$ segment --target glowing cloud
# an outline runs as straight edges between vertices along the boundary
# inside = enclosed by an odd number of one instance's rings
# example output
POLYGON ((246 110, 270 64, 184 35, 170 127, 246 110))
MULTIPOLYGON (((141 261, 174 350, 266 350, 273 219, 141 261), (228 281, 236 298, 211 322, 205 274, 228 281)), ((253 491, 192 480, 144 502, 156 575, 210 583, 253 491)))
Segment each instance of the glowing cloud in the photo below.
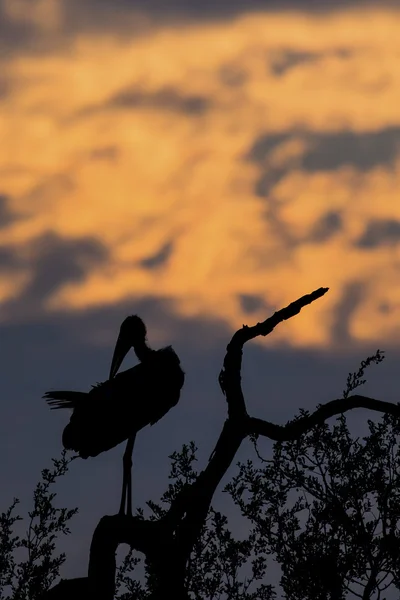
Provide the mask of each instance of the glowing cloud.
MULTIPOLYGON (((298 345, 340 345, 352 340, 396 342, 399 305, 400 190, 400 74, 398 69, 400 12, 371 9, 310 17, 297 13, 251 14, 226 23, 158 29, 129 43, 110 36, 76 36, 67 48, 51 54, 15 56, 6 61, 7 92, 0 97, 0 165, 2 190, 15 217, 3 224, 0 246, 24 255, 34 241, 51 232, 64 240, 96 239, 104 248, 108 258, 90 264, 85 277, 65 282, 43 298, 42 310, 75 310, 150 295, 171 299, 180 315, 209 315, 227 320, 233 326, 266 318, 272 306, 277 308, 318 287, 330 286, 329 296, 278 331, 270 343, 283 342, 298 345), (342 310, 348 327, 341 337, 334 331, 342 310), (362 289, 356 300, 346 301, 355 284, 362 289), (241 300, 242 294, 256 298, 252 310, 241 300)), ((29 267, 0 274, 0 295, 4 302, 24 293, 30 277, 29 267)), ((53 1, 51 15, 38 3, 34 18, 53 33, 63 25, 60 3, 53 1)), ((23 1, 5 3, 14 19, 23 19, 23 1)))

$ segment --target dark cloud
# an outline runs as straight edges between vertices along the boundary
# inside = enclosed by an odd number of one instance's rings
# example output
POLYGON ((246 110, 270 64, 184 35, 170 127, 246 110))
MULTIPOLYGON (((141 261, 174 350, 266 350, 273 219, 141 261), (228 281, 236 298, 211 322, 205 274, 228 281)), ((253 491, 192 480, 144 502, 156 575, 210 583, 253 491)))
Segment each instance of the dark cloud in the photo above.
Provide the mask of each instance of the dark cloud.
POLYGON ((95 104, 86 106, 73 116, 75 118, 83 117, 106 110, 115 109, 120 109, 133 110, 137 108, 142 108, 157 109, 181 113, 190 116, 200 115, 207 111, 211 106, 211 102, 207 97, 198 95, 186 95, 182 92, 169 87, 157 91, 152 93, 141 91, 135 87, 133 88, 123 89, 102 104, 95 104))
POLYGON ((257 196, 266 198, 269 197, 272 190, 286 175, 288 171, 287 167, 283 168, 273 168, 266 170, 256 182, 255 187, 255 192, 257 196))
MULTIPOLYGON (((130 13, 137 13, 144 14, 149 17, 155 22, 169 22, 209 20, 233 18, 245 12, 267 10, 265 11, 288 10, 296 9, 311 12, 321 12, 337 10, 347 6, 356 6, 373 4, 372 0, 341 0, 335 4, 328 0, 218 0, 204 0, 200 3, 196 0, 172 0, 166 3, 161 0, 102 0, 89 0, 83 3, 78 0, 64 0, 64 6, 71 24, 78 20, 86 27, 94 27, 108 23, 118 22, 128 18, 130 13)), ((390 5, 394 3, 389 0, 383 5, 390 5)))
POLYGON ((133 109, 138 107, 159 108, 166 110, 181 112, 191 115, 202 114, 209 108, 210 101, 205 97, 197 95, 185 95, 172 88, 167 88, 151 93, 146 93, 134 88, 121 91, 111 98, 106 105, 111 108, 120 108, 133 109))
POLYGON ((342 218, 340 213, 334 211, 330 211, 323 215, 314 226, 309 236, 309 241, 316 243, 325 242, 337 232, 341 230, 342 226, 342 218))
MULTIPOLYGON (((129 38, 145 35, 155 27, 168 24, 196 24, 200 21, 211 21, 232 19, 243 13, 258 11, 274 12, 294 9, 311 13, 330 12, 352 6, 366 6, 374 4, 372 0, 343 0, 336 2, 329 0, 237 0, 202 0, 173 0, 166 2, 159 0, 85 0, 62 0, 63 27, 61 31, 44 31, 31 20, 16 20, 9 17, 4 5, 0 5, 0 55, 6 57, 12 53, 29 52, 41 53, 48 52, 55 47, 66 46, 75 34, 103 32, 129 38)), ((381 0, 384 6, 396 6, 397 0, 381 0)), ((29 0, 31 6, 37 0, 29 0)))
POLYGON ((10 207, 10 201, 9 197, 5 194, 0 194, 0 229, 8 225, 14 221, 19 218, 12 210, 10 207))
POLYGON ((160 248, 155 254, 140 261, 141 266, 147 269, 153 269, 163 265, 167 262, 173 250, 173 242, 169 241, 160 248))
MULTIPOLYGON (((362 302, 364 297, 365 287, 363 283, 354 281, 345 285, 342 295, 334 312, 334 317, 331 329, 331 338, 333 343, 343 346, 352 342, 352 336, 349 329, 350 323, 353 315, 362 302)), ((329 273, 329 265, 326 265, 327 270, 329 273)))
POLYGON ((301 164, 302 168, 310 172, 322 170, 335 170, 345 166, 351 166, 363 171, 371 169, 377 166, 391 166, 393 162, 400 152, 400 127, 393 126, 376 131, 360 133, 348 131, 306 136, 307 141, 311 143, 311 149, 302 156, 301 164))
POLYGON ((55 291, 64 283, 82 281, 91 267, 104 261, 108 253, 98 240, 83 238, 75 240, 63 239, 51 232, 42 236, 32 244, 31 248, 33 263, 34 278, 25 293, 31 301, 44 298, 55 291))
POLYGON ((275 149, 293 136, 293 132, 285 132, 281 133, 264 134, 257 138, 249 151, 245 156, 246 160, 258 163, 260 162, 264 162, 275 149))
POLYGON ((273 57, 271 61, 269 61, 269 66, 273 74, 279 77, 283 75, 288 71, 297 66, 306 63, 314 62, 318 60, 322 57, 322 53, 286 50, 273 57))
POLYGON ((361 248, 373 249, 379 246, 391 244, 396 244, 400 242, 400 221, 392 219, 386 220, 375 220, 370 222, 361 236, 357 241, 355 245, 361 248))
MULTIPOLYGON (((158 109, 165 111, 177 112, 189 116, 195 116, 200 115, 207 111, 211 106, 211 102, 208 98, 197 95, 186 95, 179 91, 172 88, 165 88, 152 93, 140 91, 136 88, 129 88, 120 91, 102 104, 94 104, 86 106, 73 115, 72 121, 90 115, 113 109, 118 109, 133 110, 139 108, 158 109)), ((97 160, 116 160, 118 156, 118 150, 113 147, 94 149, 90 158, 97 160)), ((69 122, 70 118, 66 120, 69 122)))
POLYGON ((30 282, 23 291, 21 296, 13 298, 5 303, 2 308, 4 314, 10 316, 34 314, 42 308, 45 301, 67 282, 75 282, 83 280, 91 268, 106 260, 107 252, 100 242, 91 238, 64 239, 53 233, 47 233, 34 241, 27 247, 22 250, 6 248, 2 248, 4 263, 8 269, 29 269, 31 276, 30 282))
POLYGON ((351 56, 351 50, 344 48, 340 48, 332 51, 320 52, 297 51, 290 49, 282 49, 280 52, 274 51, 272 55, 267 58, 268 66, 272 73, 278 77, 282 76, 292 69, 300 65, 307 63, 313 63, 330 56, 336 56, 345 59, 351 56))
POLYGON ((9 274, 23 268, 25 264, 25 261, 19 255, 14 248, 9 247, 5 246, 1 247, 0 245, 0 273, 5 273, 9 274))
POLYGON ((255 184, 255 193, 261 197, 269 198, 276 184, 294 169, 301 169, 308 172, 327 171, 333 171, 348 166, 363 171, 367 171, 379 166, 383 166, 391 169, 400 153, 400 127, 393 126, 376 131, 369 131, 361 133, 346 131, 327 133, 318 133, 307 131, 294 131, 262 135, 254 141, 250 149, 243 158, 260 165, 260 175, 255 184), (289 141, 295 139, 304 142, 306 149, 301 156, 288 157, 287 162, 278 168, 269 166, 268 162, 271 155, 277 148, 289 141))
POLYGON ((257 295, 251 294, 239 294, 239 299, 241 307, 246 313, 251 314, 257 311, 262 308, 267 309, 267 305, 263 297, 257 295))
POLYGON ((0 5, 0 56, 5 57, 4 52, 12 48, 17 48, 22 45, 24 46, 34 41, 36 36, 35 27, 26 22, 16 21, 9 18, 5 7, 2 2, 0 5))
POLYGON ((268 160, 271 153, 282 144, 291 139, 299 139, 304 141, 308 149, 298 160, 297 167, 312 172, 323 170, 335 170, 345 166, 352 166, 358 169, 365 171, 381 165, 390 167, 400 152, 400 127, 393 126, 376 131, 370 131, 359 133, 348 131, 344 131, 328 133, 317 133, 305 131, 287 132, 260 136, 253 144, 245 158, 254 162, 263 163, 268 160))
POLYGON ((5 7, 4 3, 0 3, 0 70, 2 62, 6 62, 10 57, 16 54, 26 53, 28 51, 32 54, 42 54, 47 53, 56 47, 65 46, 69 41, 70 35, 74 31, 53 32, 45 31, 29 18, 29 9, 37 0, 29 0, 30 7, 27 3, 25 19, 15 19, 10 17, 5 7))

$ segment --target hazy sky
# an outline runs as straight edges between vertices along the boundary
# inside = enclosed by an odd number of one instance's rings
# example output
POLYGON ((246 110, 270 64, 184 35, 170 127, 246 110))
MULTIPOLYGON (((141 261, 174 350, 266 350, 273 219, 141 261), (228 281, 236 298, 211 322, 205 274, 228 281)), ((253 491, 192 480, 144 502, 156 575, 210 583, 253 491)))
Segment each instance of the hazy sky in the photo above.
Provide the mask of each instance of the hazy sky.
MULTIPOLYGON (((41 396, 46 389, 84 389, 107 376, 118 328, 126 314, 139 313, 147 323, 150 341, 155 347, 171 343, 180 356, 187 378, 181 401, 159 424, 140 433, 134 455, 134 495, 139 505, 149 498, 156 500, 167 486, 168 455, 193 438, 199 446, 199 469, 205 465, 225 418, 225 405, 216 381, 228 340, 239 326, 260 321, 298 297, 324 285, 331 288, 328 294, 266 338, 251 343, 245 351, 243 384, 251 413, 283 424, 299 410, 340 396, 348 373, 377 348, 387 350, 387 360, 370 374, 365 394, 397 402, 400 291, 400 3, 322 2, 223 1, 211 2, 100 0, 0 0, 0 321, 2 378, 0 385, 1 511, 18 495, 26 509, 41 469, 61 452, 61 432, 70 414, 49 411, 41 396)), ((59 488, 60 503, 81 508, 71 527, 73 533, 62 545, 69 553, 64 576, 84 576, 91 534, 100 516, 118 511, 123 446, 95 459, 75 462, 59 488)), ((363 430, 370 413, 359 411, 350 417, 354 433, 363 430)), ((224 494, 216 502, 229 515, 233 509, 224 494)), ((250 445, 244 445, 239 458, 252 456, 250 445)))

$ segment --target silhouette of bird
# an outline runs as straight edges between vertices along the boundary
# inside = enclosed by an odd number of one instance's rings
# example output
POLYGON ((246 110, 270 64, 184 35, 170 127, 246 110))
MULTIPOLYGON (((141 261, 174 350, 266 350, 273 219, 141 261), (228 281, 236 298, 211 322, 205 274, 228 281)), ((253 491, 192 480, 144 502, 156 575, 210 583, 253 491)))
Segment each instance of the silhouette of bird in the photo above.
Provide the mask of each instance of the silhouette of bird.
POLYGON ((161 419, 179 401, 181 389, 184 383, 184 373, 180 366, 179 358, 170 345, 155 351, 149 347, 146 340, 147 332, 144 322, 138 316, 134 315, 126 318, 121 325, 113 356, 108 381, 95 384, 89 392, 63 391, 48 391, 43 396, 52 409, 67 408, 73 409, 69 424, 64 429, 62 439, 64 448, 76 451, 83 458, 94 457, 128 440, 123 460, 123 482, 119 514, 125 514, 125 501, 127 496, 127 514, 132 515, 131 479, 132 455, 136 433, 148 424, 152 425, 161 419), (132 368, 118 373, 123 360, 132 346, 140 362, 132 368))

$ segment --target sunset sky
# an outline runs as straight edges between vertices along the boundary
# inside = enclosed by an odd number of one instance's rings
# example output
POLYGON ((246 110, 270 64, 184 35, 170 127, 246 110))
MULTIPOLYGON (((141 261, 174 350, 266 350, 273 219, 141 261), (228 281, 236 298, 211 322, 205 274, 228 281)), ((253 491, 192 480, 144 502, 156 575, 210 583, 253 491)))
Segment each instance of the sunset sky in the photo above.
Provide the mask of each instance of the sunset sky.
MULTIPOLYGON (((0 345, 2 375, 0 385, 1 511, 18 495, 23 511, 30 507, 31 493, 43 467, 60 454, 62 430, 70 415, 49 411, 41 396, 48 389, 88 389, 92 383, 106 378, 120 321, 136 312, 146 321, 151 345, 173 344, 181 359, 187 378, 181 402, 158 425, 139 434, 134 454, 134 496, 138 506, 150 498, 156 501, 167 486, 168 455, 193 438, 199 447, 199 469, 204 467, 227 413, 217 380, 228 339, 241 324, 253 325, 302 295, 326 285, 330 292, 266 338, 255 340, 245 348, 243 385, 251 414, 283 424, 299 411, 340 396, 349 371, 357 370, 359 362, 378 348, 386 350, 387 360, 369 373, 365 395, 398 402, 400 309, 400 3, 230 1, 226 2, 91 0, 0 0, 0 345)), ((69 553, 63 576, 85 576, 91 534, 100 517, 118 511, 123 446, 95 459, 75 462, 59 487, 59 503, 81 509, 61 547, 69 553)), ((348 418, 355 434, 364 431, 367 418, 379 418, 360 409, 348 418)), ((226 495, 220 495, 215 504, 229 515, 235 513, 226 495)), ((250 444, 244 444, 238 459, 253 457, 250 444)))

